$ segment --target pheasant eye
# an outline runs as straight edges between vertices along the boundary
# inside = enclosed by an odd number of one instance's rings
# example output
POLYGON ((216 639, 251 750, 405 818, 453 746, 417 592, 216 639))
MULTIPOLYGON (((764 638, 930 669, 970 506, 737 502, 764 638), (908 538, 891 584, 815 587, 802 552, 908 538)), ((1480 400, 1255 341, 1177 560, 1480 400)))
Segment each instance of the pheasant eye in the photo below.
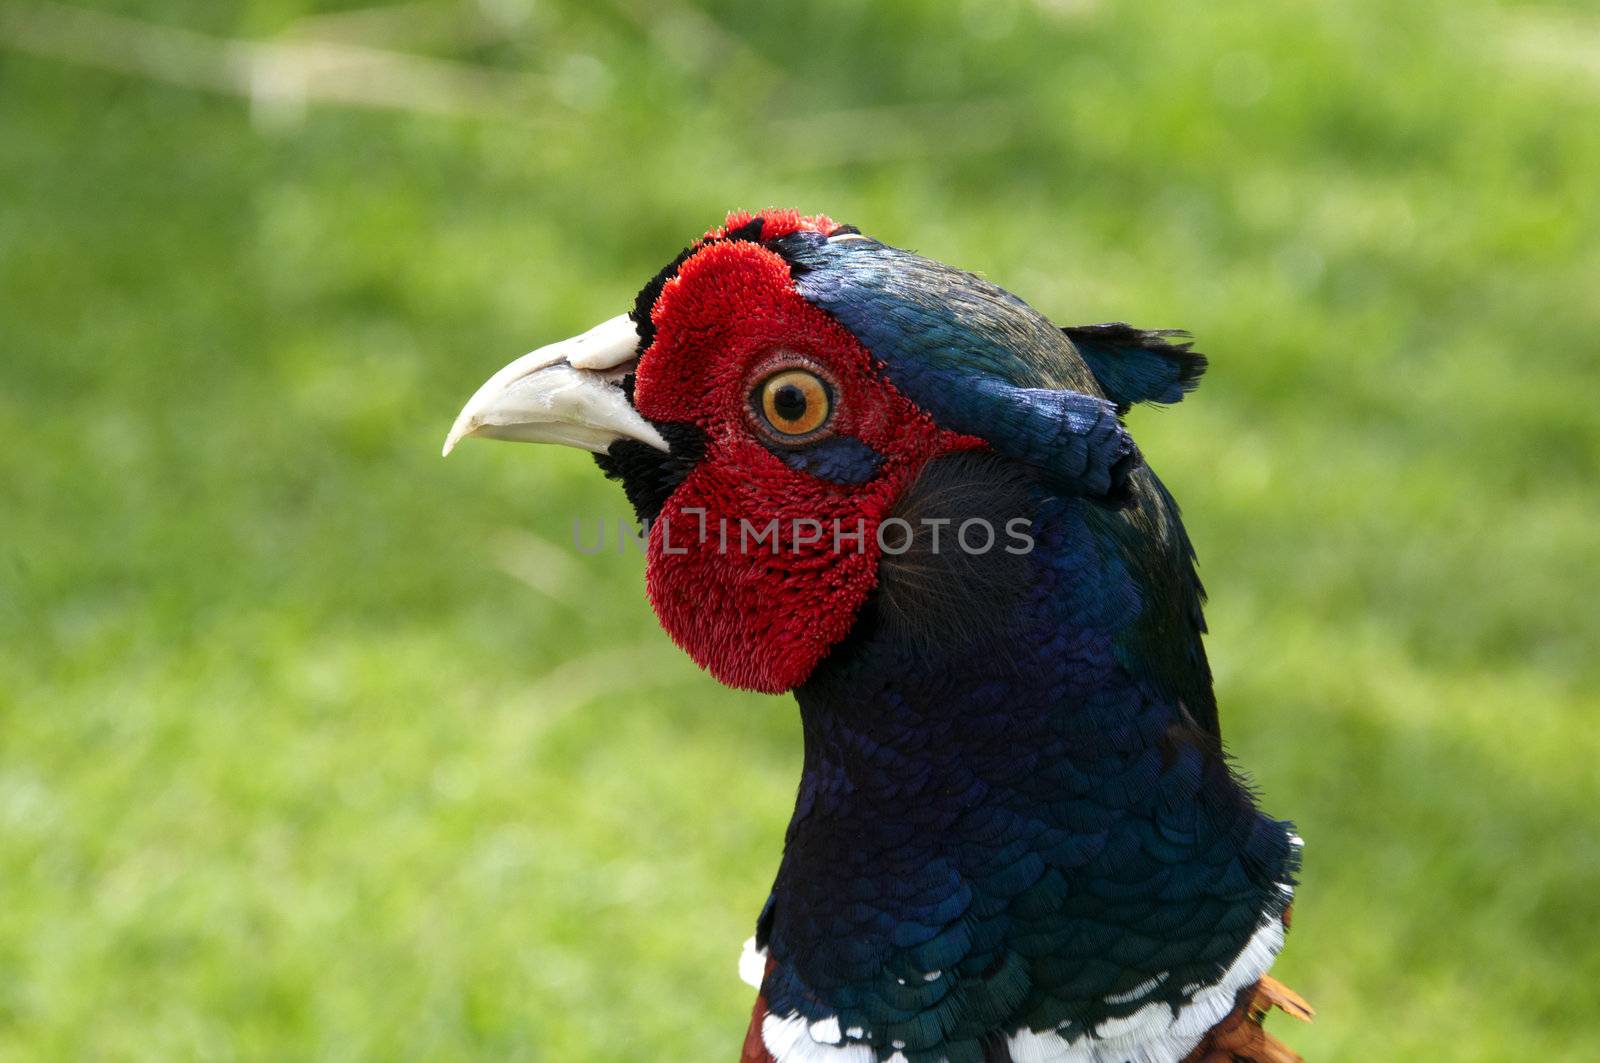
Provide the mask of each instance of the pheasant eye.
POLYGON ((823 427, 831 415, 832 401, 828 385, 815 374, 802 369, 788 369, 768 377, 758 388, 755 403, 767 425, 782 436, 793 437, 808 435, 823 427))

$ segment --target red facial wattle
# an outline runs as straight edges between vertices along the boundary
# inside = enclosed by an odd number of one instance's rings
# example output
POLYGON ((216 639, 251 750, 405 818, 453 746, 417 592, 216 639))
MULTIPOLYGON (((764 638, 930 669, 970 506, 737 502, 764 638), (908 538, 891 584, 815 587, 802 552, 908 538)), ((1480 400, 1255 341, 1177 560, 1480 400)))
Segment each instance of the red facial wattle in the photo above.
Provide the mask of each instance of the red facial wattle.
MULTIPOLYGON (((871 355, 851 333, 796 292, 783 257, 751 241, 714 242, 694 254, 665 286, 651 311, 656 337, 639 362, 633 402, 652 422, 690 422, 706 435, 705 455, 672 494, 649 532, 647 593, 666 631, 695 661, 727 685, 777 693, 802 683, 832 645, 844 637, 877 580, 877 528, 924 463, 936 454, 979 445, 977 440, 941 429, 881 376, 871 355), (750 395, 769 372, 790 364, 810 366, 828 381, 835 398, 828 434, 854 438, 884 458, 874 477, 857 485, 831 482, 790 467, 752 425, 750 395), (777 552, 766 534, 777 521, 777 552)), ((831 222, 796 217, 767 217, 762 236, 801 228, 832 229, 831 222)))

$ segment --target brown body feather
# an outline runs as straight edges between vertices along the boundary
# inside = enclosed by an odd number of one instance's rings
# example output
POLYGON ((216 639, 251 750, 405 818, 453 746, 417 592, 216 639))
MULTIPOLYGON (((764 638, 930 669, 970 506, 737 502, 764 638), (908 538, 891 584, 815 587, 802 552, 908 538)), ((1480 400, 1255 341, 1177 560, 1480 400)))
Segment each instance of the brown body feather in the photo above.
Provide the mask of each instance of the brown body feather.
POLYGON ((1271 977, 1263 977, 1260 981, 1242 991, 1236 1008, 1210 1031, 1183 1063, 1304 1063, 1302 1058, 1264 1030, 1263 1021, 1274 1007, 1302 1021, 1310 1021, 1315 1013, 1303 998, 1271 977))

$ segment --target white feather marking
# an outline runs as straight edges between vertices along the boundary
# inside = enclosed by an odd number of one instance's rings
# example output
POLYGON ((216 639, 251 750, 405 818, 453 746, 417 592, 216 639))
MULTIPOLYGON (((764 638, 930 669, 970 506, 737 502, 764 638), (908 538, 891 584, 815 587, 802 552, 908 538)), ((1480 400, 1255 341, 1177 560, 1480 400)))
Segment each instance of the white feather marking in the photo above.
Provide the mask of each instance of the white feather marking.
POLYGON ((1165 972, 1138 984, 1126 992, 1109 995, 1104 998, 1107 1003, 1114 1004, 1130 1003, 1143 997, 1156 988, 1169 976, 1165 972))
POLYGON ((744 944, 738 967, 740 980, 760 991, 764 980, 767 962, 767 952, 765 948, 757 949, 756 940, 753 935, 744 944))
POLYGON ((1125 1039, 1138 1034, 1145 1028, 1160 1029, 1170 1027, 1174 1018, 1171 1008, 1164 1001, 1152 1001, 1126 1017, 1106 1019, 1096 1027, 1095 1035, 1098 1040, 1107 1041, 1125 1039))
POLYGON ((817 1043, 811 1034, 811 1028, 830 1022, 837 1033, 837 1017, 831 1017, 813 1024, 799 1014, 782 1017, 768 1013, 762 1024, 762 1041, 776 1063, 875 1063, 875 1053, 869 1045, 859 1043, 839 1045, 817 1043))
POLYGON ((837 1016, 831 1016, 825 1019, 810 1024, 809 1033, 812 1040, 818 1043, 831 1045, 836 1044, 843 1038, 837 1016))
MULTIPOLYGON (((1233 1010, 1239 989, 1256 982, 1271 966, 1284 941, 1284 929, 1280 917, 1270 916, 1260 925, 1222 976, 1210 985, 1185 986, 1185 992, 1193 994, 1188 1004, 1175 1013, 1164 1001, 1151 1001, 1127 1017, 1104 1020, 1093 1033, 1069 1041, 1060 1032, 1020 1029, 1008 1039, 1008 1048, 1015 1063, 1177 1063, 1185 1058, 1206 1033, 1233 1010)), ((1124 994, 1106 998, 1111 1003, 1129 1003, 1153 989, 1168 976, 1164 974, 1124 994)))
MULTIPOLYGON (((1190 1053, 1203 1036, 1233 1009, 1238 990, 1258 980, 1270 968, 1285 939, 1281 919, 1273 915, 1261 924, 1219 980, 1209 985, 1185 986, 1185 994, 1193 993, 1189 1003, 1174 1014, 1166 1002, 1152 1001, 1126 1017, 1104 1020, 1093 1033, 1069 1041, 1061 1032, 1020 1029, 1008 1038, 1008 1049, 1014 1063, 1177 1063, 1190 1053)), ((783 1016, 768 1014, 762 1023, 762 1041, 776 1063, 875 1063, 876 1052, 861 1040, 867 1031, 852 1025, 844 1044, 837 1015, 812 1022, 798 1014, 783 1016)), ((767 953, 757 949, 753 938, 746 942, 740 965, 741 978, 758 989, 765 974, 767 953)), ((1129 991, 1105 998, 1111 1003, 1130 1003, 1154 989, 1169 976, 1161 974, 1129 991)), ((884 1063, 906 1063, 903 1040, 892 1041, 894 1052, 884 1063)), ((923 975, 925 982, 938 979, 941 970, 923 975)), ((1284 892, 1292 895, 1292 887, 1283 886, 1284 892)))
POLYGON ((1023 1028, 1008 1039, 1008 1050, 1013 1063, 1094 1063, 1095 1058, 1092 1048, 1086 1046, 1083 1039, 1070 1042, 1054 1031, 1036 1032, 1023 1028))

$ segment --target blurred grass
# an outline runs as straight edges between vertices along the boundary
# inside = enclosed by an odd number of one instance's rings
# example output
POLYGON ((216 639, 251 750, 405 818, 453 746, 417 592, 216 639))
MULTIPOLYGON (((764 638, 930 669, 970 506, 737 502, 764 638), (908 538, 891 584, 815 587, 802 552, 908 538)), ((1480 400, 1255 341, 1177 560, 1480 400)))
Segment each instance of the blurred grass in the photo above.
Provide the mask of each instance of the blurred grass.
POLYGON ((675 250, 730 208, 796 204, 991 276, 1060 320, 1188 326, 1214 361, 1202 391, 1175 411, 1136 414, 1135 432, 1182 502, 1203 558, 1225 730, 1274 812, 1296 818, 1310 848, 1283 976, 1322 1009, 1316 1025, 1284 1032, 1311 1059, 1590 1059, 1599 1029, 1600 804, 1600 413, 1600 208, 1600 10, 1479 3, 1118 4, 1071 0, 872 4, 421 3, 377 15, 304 21, 342 4, 125 2, 97 6, 150 23, 261 41, 336 40, 433 56, 514 94, 463 94, 455 113, 242 100, 61 61, 20 44, 16 4, 1 26, 0 185, 0 1057, 33 1059, 334 1058, 726 1059, 735 1051, 750 1001, 733 963, 771 880, 798 770, 799 735, 789 703, 723 691, 674 654, 642 600, 639 557, 568 552, 571 516, 622 518, 626 506, 582 454, 470 445, 443 464, 437 446, 460 401, 507 357, 616 313, 675 250))

